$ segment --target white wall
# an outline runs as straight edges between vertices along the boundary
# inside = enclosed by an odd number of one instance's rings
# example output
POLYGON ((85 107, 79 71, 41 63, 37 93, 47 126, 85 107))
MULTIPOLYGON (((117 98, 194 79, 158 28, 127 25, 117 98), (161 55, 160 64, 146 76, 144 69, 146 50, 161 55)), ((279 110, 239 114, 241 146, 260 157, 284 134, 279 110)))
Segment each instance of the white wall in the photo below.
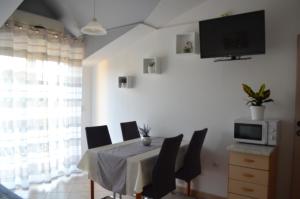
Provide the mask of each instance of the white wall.
POLYGON ((134 42, 123 51, 111 52, 111 56, 99 58, 99 63, 92 68, 87 78, 92 85, 91 90, 92 124, 107 124, 114 142, 121 141, 120 122, 135 120, 141 125, 147 122, 152 128, 152 135, 173 136, 183 132, 185 139, 189 140, 194 130, 207 127, 209 131, 205 141, 202 159, 204 166, 202 175, 193 182, 194 189, 222 196, 227 196, 227 184, 228 154, 225 147, 232 143, 233 131, 233 119, 249 115, 249 111, 245 105, 245 96, 241 89, 241 83, 248 83, 256 87, 265 82, 271 90, 275 103, 267 105, 266 117, 280 118, 283 122, 279 156, 278 199, 288 199, 291 170, 291 157, 295 94, 296 46, 296 37, 300 30, 298 9, 300 4, 297 0, 253 0, 249 1, 231 0, 209 0, 173 20, 172 24, 217 17, 226 12, 240 13, 262 9, 266 9, 266 25, 267 51, 265 55, 252 56, 252 60, 214 63, 212 59, 200 59, 198 55, 175 55, 175 34, 198 30, 198 23, 193 24, 161 29, 148 34, 142 39, 134 42), (162 74, 156 75, 142 75, 142 57, 157 56, 161 58, 162 74), (135 87, 131 89, 118 89, 117 84, 118 75, 135 75, 135 87))

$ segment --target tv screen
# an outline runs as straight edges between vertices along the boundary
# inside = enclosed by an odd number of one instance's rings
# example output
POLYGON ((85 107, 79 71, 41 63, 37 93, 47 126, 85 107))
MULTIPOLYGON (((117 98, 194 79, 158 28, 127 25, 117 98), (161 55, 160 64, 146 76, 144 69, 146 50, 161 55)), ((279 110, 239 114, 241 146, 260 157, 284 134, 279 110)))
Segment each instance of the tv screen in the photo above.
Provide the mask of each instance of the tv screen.
POLYGON ((264 10, 254 12, 230 16, 207 20, 201 21, 199 22, 200 44, 200 48, 201 58, 226 57, 238 57, 244 55, 265 54, 265 19, 264 10))

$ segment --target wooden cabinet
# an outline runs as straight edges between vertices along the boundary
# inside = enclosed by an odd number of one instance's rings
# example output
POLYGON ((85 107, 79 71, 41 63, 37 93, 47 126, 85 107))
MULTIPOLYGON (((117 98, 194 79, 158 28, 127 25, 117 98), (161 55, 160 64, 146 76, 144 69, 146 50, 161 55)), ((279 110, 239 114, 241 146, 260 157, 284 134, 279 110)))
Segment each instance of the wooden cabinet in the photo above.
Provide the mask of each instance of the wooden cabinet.
POLYGON ((230 150, 229 167, 228 192, 228 199, 275 199, 276 172, 276 148, 272 149, 274 150, 269 150, 270 154, 263 154, 247 152, 239 152, 230 150))
POLYGON ((268 190, 267 186, 258 185, 253 183, 244 182, 235 180, 229 179, 229 186, 228 188, 230 193, 234 193, 239 195, 253 197, 251 198, 263 199, 267 199, 268 197, 268 190))
POLYGON ((229 192, 228 199, 252 199, 252 198, 239 195, 230 193, 229 192))
POLYGON ((255 184, 267 186, 268 184, 269 173, 268 171, 260 170, 249 168, 237 166, 234 166, 230 165, 229 167, 230 179, 234 179, 239 181, 253 183, 255 184))
POLYGON ((230 165, 234 165, 244 167, 252 168, 254 169, 269 170, 270 163, 269 161, 269 157, 243 153, 231 152, 230 157, 230 165))

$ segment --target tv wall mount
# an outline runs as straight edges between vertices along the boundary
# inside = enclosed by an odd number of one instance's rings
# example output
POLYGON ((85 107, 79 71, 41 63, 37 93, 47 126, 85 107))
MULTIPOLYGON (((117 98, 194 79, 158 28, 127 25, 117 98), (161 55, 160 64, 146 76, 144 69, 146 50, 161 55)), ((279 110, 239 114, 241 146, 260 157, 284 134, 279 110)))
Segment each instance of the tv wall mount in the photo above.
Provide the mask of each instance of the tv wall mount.
POLYGON ((246 60, 253 59, 251 57, 247 57, 237 56, 230 56, 225 58, 216 59, 214 62, 229 61, 246 60))

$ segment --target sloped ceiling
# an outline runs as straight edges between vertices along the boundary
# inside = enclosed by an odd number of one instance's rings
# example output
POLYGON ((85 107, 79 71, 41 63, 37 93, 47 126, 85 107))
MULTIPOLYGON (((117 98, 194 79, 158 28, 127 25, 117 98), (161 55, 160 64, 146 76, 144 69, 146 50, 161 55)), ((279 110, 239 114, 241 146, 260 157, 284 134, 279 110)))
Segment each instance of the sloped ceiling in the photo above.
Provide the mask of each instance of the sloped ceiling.
MULTIPOLYGON (((135 27, 138 22, 143 22, 151 13, 160 0, 96 0, 95 5, 96 17, 99 21, 108 31, 108 35, 99 37, 88 36, 84 35, 86 42, 86 55, 88 56, 128 31, 132 28, 135 27)), ((19 9, 61 21, 65 25, 66 31, 77 37, 83 36, 81 35, 80 28, 87 24, 93 18, 93 0, 24 0, 19 9)))
MULTIPOLYGON (((166 27, 175 19, 195 7, 207 0, 160 0, 152 11, 150 15, 144 20, 144 23, 153 27, 157 29, 166 27)), ((105 47, 113 41, 115 45, 119 41, 115 41, 114 40, 120 39, 118 37, 124 34, 135 35, 136 34, 131 34, 131 29, 137 26, 130 26, 122 28, 120 31, 115 31, 115 34, 120 34, 113 40, 108 39, 105 37, 101 38, 91 37, 87 38, 87 58, 95 59, 98 55, 103 53, 96 51, 103 51, 108 50, 105 47)), ((131 42, 131 43, 135 41, 138 37, 131 37, 129 36, 125 38, 131 42)), ((144 26, 138 28, 145 27, 149 32, 150 28, 144 26)), ((122 49, 122 42, 120 42, 120 49, 122 49)))
POLYGON ((24 0, 24 2, 17 8, 20 10, 27 11, 31 13, 32 13, 46 17, 58 20, 60 17, 60 16, 56 10, 55 12, 55 10, 51 3, 48 3, 48 1, 40 0, 24 0))
MULTIPOLYGON (((92 19, 93 15, 93 0, 24 0, 19 9, 58 20, 62 21, 69 32, 76 36, 80 36, 80 28, 87 24, 92 19), (69 28, 69 24, 73 24, 73 26, 69 28)), ((96 12, 96 17, 105 28, 108 29, 138 22, 144 21, 148 17, 159 1, 160 0, 96 0, 95 6, 96 12)))
POLYGON ((154 26, 160 28, 162 28, 168 25, 174 18, 178 17, 182 14, 195 7, 201 3, 205 1, 206 0, 161 0, 153 11, 145 21, 146 23, 154 26))
MULTIPOLYGON (((148 17, 159 1, 160 0, 96 0, 96 15, 99 21, 108 29, 115 27, 122 26, 128 24, 144 21, 148 17)), ((89 22, 92 17, 92 9, 93 7, 92 0, 63 0, 69 3, 71 9, 75 15, 74 16, 76 21, 82 26, 89 22)))
MULTIPOLYGON (((160 28, 166 26, 172 20, 206 0, 96 0, 96 17, 105 28, 108 29, 108 35, 95 37, 84 35, 86 43, 87 57, 135 27, 139 22, 148 24, 160 28)), ((64 25, 67 31, 77 37, 83 36, 80 31, 80 28, 87 24, 93 18, 93 0, 24 0, 18 9, 61 21, 64 25)), ((0 22, 6 20, 23 0, 1 0, 0 4, 0 22), (8 17, 1 17, 1 15, 5 15, 8 17)))
POLYGON ((0 28, 12 14, 22 2, 24 0, 1 0, 0 5, 0 28))
MULTIPOLYGON (((172 22, 176 18, 184 14, 206 0, 160 0, 156 7, 153 10, 149 16, 144 20, 144 25, 138 26, 127 27, 126 29, 122 29, 122 34, 121 34, 113 40, 106 40, 105 37, 99 39, 95 37, 91 37, 87 38, 87 52, 86 63, 92 62, 95 60, 99 60, 104 53, 105 55, 105 51, 111 51, 111 45, 118 46, 118 48, 114 48, 113 52, 117 53, 118 49, 120 50, 126 47, 123 41, 125 37, 129 44, 134 42, 146 34, 157 29, 168 27, 172 22), (135 31, 136 28, 139 31, 135 31), (119 36, 124 35, 125 36, 119 37, 119 36), (145 34, 143 35, 138 35, 139 34, 145 34), (99 44, 102 42, 102 45, 99 44), (101 48, 98 47, 101 46, 101 48)), ((117 33, 121 33, 119 30, 117 33)), ((175 23, 171 25, 176 25, 175 23)))

